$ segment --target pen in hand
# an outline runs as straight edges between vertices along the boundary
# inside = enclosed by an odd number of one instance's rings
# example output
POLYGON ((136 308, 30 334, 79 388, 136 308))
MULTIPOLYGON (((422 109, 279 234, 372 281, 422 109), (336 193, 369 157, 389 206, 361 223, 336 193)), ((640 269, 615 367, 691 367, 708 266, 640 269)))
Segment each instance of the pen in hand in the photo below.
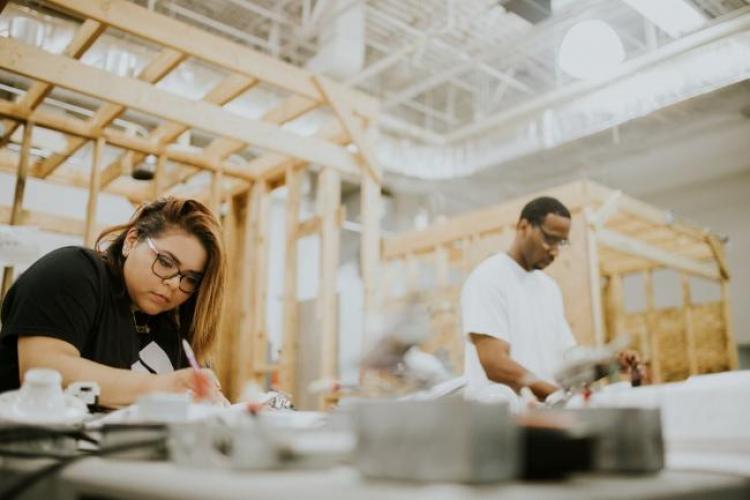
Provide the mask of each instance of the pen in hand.
POLYGON ((210 384, 209 377, 202 370, 189 343, 184 339, 182 339, 182 345, 189 363, 194 372, 193 383, 193 390, 196 400, 210 399, 210 384))

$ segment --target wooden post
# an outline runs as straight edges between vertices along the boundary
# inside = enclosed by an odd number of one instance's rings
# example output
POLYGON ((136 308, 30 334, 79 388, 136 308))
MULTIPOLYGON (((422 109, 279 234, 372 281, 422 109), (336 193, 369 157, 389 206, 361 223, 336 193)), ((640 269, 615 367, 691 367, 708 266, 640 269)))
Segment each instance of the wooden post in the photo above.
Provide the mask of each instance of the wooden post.
POLYGON ((448 251, 444 245, 438 245, 435 250, 436 281, 436 284, 439 289, 443 289, 448 286, 449 280, 449 272, 448 251))
POLYGON ((217 217, 218 217, 221 211, 221 207, 223 200, 224 193, 223 192, 223 183, 224 175, 222 163, 216 160, 216 169, 212 174, 209 207, 213 210, 217 217))
POLYGON ((369 175, 361 175, 361 191, 360 210, 362 227, 361 242, 361 260, 360 264, 363 283, 363 333, 362 346, 366 349, 375 339, 369 338, 368 332, 372 332, 372 328, 376 326, 376 317, 382 308, 381 285, 381 271, 382 267, 380 253, 381 238, 380 223, 382 212, 381 185, 369 175))
POLYGON ((241 303, 235 297, 241 297, 241 271, 245 263, 243 260, 244 254, 242 246, 243 242, 241 229, 244 225, 243 216, 246 194, 234 197, 230 200, 229 207, 223 226, 224 243, 226 251, 228 272, 225 283, 225 296, 229 299, 225 301, 222 315, 221 328, 217 343, 214 370, 222 385, 222 389, 227 396, 231 398, 236 398, 237 385, 234 377, 235 369, 236 352, 238 347, 237 326, 240 321, 240 313, 241 303))
POLYGON ((655 315, 654 311, 655 307, 653 281, 653 274, 652 270, 647 270, 644 274, 644 283, 646 302, 646 309, 647 329, 649 334, 651 350, 651 374, 652 382, 657 384, 662 382, 661 364, 658 333, 656 330, 655 315))
POLYGON ((585 211, 586 223, 586 238, 588 262, 588 267, 589 285, 591 296, 591 303, 595 344, 600 346, 604 344, 604 330, 603 325, 602 302, 601 277, 600 270, 597 237, 597 231, 594 225, 590 223, 592 215, 588 207, 585 211))
POLYGON ((617 338, 624 333, 624 321, 623 306, 624 308, 623 291, 622 276, 618 274, 614 274, 609 277, 607 292, 607 311, 609 331, 609 341, 617 338))
POLYGON ((288 167, 285 174, 285 181, 287 188, 286 213, 286 227, 283 300, 283 331, 280 378, 281 389, 291 395, 293 401, 297 401, 299 396, 296 384, 296 368, 298 364, 299 338, 299 322, 297 288, 298 272, 298 232, 301 191, 300 187, 301 171, 292 167, 288 167))
POLYGON ((244 197, 244 215, 241 219, 243 223, 241 236, 241 266, 238 270, 240 281, 240 293, 238 297, 240 301, 238 343, 237 349, 234 380, 235 397, 240 394, 245 383, 252 379, 253 359, 253 327, 254 275, 255 233, 254 229, 255 209, 253 192, 254 184, 249 194, 244 197))
POLYGON ((253 229, 254 233, 253 243, 254 247, 252 264, 253 270, 252 317, 253 330, 252 339, 252 379, 258 383, 263 383, 268 363, 268 340, 266 318, 268 279, 268 255, 269 249, 268 228, 269 206, 269 192, 268 185, 264 180, 254 184, 250 194, 253 199, 254 219, 253 229))
POLYGON ((100 168, 105 141, 103 137, 99 137, 93 144, 92 158, 90 178, 84 236, 84 245, 88 247, 92 247, 96 238, 96 224, 97 204, 100 188, 101 170, 100 168))
POLYGON ((340 230, 337 218, 341 195, 341 188, 340 177, 337 171, 329 167, 324 167, 319 176, 317 205, 321 219, 321 251, 320 284, 318 296, 318 312, 320 316, 322 351, 321 366, 321 377, 337 378, 338 326, 337 293, 337 274, 339 263, 340 230))
POLYGON ((738 367, 738 356, 736 343, 734 335, 733 324, 731 313, 729 290, 729 279, 721 279, 721 295, 722 309, 725 325, 726 344, 728 364, 730 370, 736 370, 738 367))
MULTIPOLYGON (((21 223, 21 217, 23 206, 23 200, 25 192, 26 181, 29 169, 30 151, 32 141, 33 123, 29 120, 24 127, 21 151, 17 171, 14 198, 9 221, 9 225, 17 225, 21 223)), ((11 286, 13 279, 13 266, 6 266, 4 269, 2 287, 2 297, 4 297, 11 286)))
POLYGON ((163 192, 165 183, 166 171, 166 160, 167 158, 165 154, 162 154, 158 156, 157 162, 154 173, 154 177, 152 181, 152 199, 155 200, 159 198, 163 192))
POLYGON ((682 273, 681 280, 683 296, 683 315, 685 338, 689 364, 689 370, 691 375, 699 374, 697 359, 697 352, 692 310, 692 301, 689 275, 682 273))

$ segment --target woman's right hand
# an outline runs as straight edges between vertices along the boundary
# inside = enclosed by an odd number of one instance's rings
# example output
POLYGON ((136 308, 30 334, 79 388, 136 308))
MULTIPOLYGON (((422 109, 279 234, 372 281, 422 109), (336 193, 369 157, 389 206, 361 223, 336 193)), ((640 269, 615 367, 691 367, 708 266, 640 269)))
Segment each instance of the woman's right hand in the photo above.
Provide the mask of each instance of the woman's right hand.
POLYGON ((208 369, 202 369, 198 372, 190 368, 184 368, 170 373, 155 375, 155 383, 153 387, 153 392, 163 391, 164 392, 174 392, 179 393, 190 392, 195 400, 200 401, 207 401, 228 406, 228 401, 221 391, 218 379, 212 370, 208 369))

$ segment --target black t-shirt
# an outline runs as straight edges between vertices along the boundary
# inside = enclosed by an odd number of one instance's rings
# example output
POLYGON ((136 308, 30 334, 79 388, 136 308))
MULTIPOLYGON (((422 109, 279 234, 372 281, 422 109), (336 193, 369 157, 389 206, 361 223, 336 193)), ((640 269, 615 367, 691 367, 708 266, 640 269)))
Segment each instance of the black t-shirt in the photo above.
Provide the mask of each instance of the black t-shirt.
POLYGON ((43 336, 52 337, 68 342, 78 349, 82 357, 112 367, 155 373, 165 373, 188 365, 182 354, 177 325, 166 313, 155 316, 137 315, 137 325, 149 325, 149 333, 137 333, 136 318, 131 310, 129 297, 119 279, 111 274, 101 257, 92 250, 80 247, 63 247, 44 256, 27 269, 14 283, 3 302, 0 314, 2 325, 0 332, 0 392, 18 388, 20 384, 18 370, 17 341, 19 336, 43 336))

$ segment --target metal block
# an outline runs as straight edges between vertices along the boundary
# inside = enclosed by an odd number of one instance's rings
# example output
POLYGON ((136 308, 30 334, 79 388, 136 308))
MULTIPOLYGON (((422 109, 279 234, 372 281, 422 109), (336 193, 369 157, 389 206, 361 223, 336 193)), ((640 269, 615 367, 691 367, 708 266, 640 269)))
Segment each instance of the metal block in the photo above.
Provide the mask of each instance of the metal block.
POLYGON ((354 460, 361 473, 372 478, 426 481, 445 481, 471 483, 484 483, 509 479, 518 476, 520 464, 519 455, 520 437, 518 428, 511 418, 506 404, 488 404, 472 403, 459 400, 438 400, 434 401, 361 401, 354 407, 354 420, 358 442, 354 460))
POLYGON ((583 424, 585 431, 593 434, 596 438, 593 466, 596 471, 639 473, 657 472, 664 467, 664 446, 660 411, 656 409, 624 408, 593 408, 564 411, 583 424))

